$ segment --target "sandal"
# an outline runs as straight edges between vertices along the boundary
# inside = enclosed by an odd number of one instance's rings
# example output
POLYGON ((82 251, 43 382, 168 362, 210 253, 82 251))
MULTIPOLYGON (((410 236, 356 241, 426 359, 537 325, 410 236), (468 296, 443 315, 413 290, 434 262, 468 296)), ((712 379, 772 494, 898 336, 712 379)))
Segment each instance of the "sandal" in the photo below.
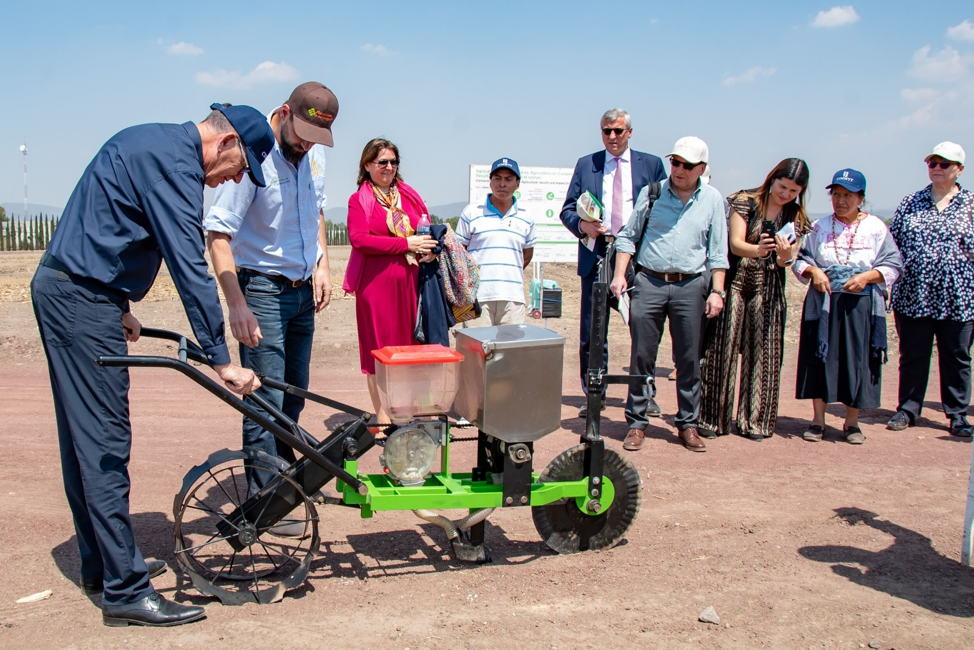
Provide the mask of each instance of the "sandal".
POLYGON ((845 438, 848 443, 853 444, 863 444, 865 437, 858 426, 849 426, 844 428, 845 438))
POLYGON ((824 427, 816 424, 811 424, 805 431, 802 436, 805 441, 816 442, 823 440, 824 431, 824 427))

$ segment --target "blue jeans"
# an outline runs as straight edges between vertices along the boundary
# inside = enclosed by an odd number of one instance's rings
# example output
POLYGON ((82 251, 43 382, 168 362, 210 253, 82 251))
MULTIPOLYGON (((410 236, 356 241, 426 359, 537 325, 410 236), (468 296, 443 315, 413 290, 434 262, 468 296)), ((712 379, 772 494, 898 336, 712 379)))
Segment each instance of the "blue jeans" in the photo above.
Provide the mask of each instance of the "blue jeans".
MULTIPOLYGON (((260 327, 262 338, 255 349, 240 344, 240 363, 253 371, 303 389, 308 389, 314 326, 314 306, 313 283, 308 282, 297 288, 242 269, 238 274, 238 280, 244 296, 260 327)), ((295 460, 293 449, 279 441, 268 431, 245 416, 242 429, 244 446, 258 449, 292 464, 295 460)), ((304 406, 305 400, 277 389, 263 386, 255 392, 296 422, 304 406)), ((250 494, 256 492, 274 476, 271 472, 249 472, 247 477, 250 494)), ((273 418, 251 402, 254 408, 273 418)))

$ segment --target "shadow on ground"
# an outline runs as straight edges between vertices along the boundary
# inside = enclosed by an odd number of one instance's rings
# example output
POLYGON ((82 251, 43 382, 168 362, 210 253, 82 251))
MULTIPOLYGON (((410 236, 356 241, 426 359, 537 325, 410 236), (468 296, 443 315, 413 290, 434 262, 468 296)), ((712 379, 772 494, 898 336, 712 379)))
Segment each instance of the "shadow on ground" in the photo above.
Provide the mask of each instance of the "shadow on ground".
POLYGON ((944 556, 933 547, 929 538, 889 521, 881 520, 877 514, 857 508, 836 508, 837 516, 851 526, 864 525, 894 537, 892 545, 880 551, 870 551, 850 546, 811 546, 800 548, 798 553, 807 559, 830 564, 833 572, 855 583, 911 602, 927 610, 958 617, 974 617, 974 570, 944 556))

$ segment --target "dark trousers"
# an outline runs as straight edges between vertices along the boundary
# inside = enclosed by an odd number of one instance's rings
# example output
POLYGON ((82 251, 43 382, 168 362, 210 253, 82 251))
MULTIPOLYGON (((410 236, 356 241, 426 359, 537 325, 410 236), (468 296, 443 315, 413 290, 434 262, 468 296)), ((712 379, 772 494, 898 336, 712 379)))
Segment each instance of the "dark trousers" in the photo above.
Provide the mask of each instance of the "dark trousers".
POLYGON ((136 544, 129 514, 130 481, 127 468, 131 450, 131 431, 128 399, 129 375, 126 367, 100 367, 94 362, 99 355, 127 355, 127 347, 121 323, 122 301, 95 283, 72 279, 65 273, 41 265, 37 270, 31 283, 33 307, 48 362, 58 432, 64 488, 73 517, 81 558, 81 578, 102 579, 104 583, 103 605, 118 605, 142 599, 153 592, 143 558, 136 544))
MULTIPOLYGON (((589 364, 591 333, 592 302, 593 286, 597 279, 597 273, 594 269, 589 276, 581 277, 581 306, 579 344, 579 357, 580 377, 583 393, 587 394, 586 378, 589 364)), ((610 318, 611 310, 607 305, 606 310, 606 338, 604 343, 603 362, 603 371, 607 372, 609 355, 608 336, 608 329, 610 318)), ((648 374, 650 385, 650 395, 655 395, 655 364, 648 374)))
POLYGON ((898 409, 907 412, 914 421, 921 414, 927 386, 933 341, 937 343, 940 378, 940 393, 943 409, 948 418, 967 413, 971 397, 971 349, 974 332, 974 320, 965 322, 927 318, 914 318, 895 312, 895 323, 900 342, 898 409))
MULTIPOLYGON (((709 273, 676 283, 669 283, 640 271, 636 276, 631 298, 630 330, 632 337, 630 375, 652 374, 664 325, 668 316, 677 380, 678 412, 674 420, 679 431, 697 424, 700 405, 700 371, 701 341, 705 315, 705 306, 710 284, 709 273)), ((646 415, 647 402, 650 396, 650 386, 645 385, 631 388, 626 407, 626 418, 630 428, 645 429, 648 423, 646 415)))

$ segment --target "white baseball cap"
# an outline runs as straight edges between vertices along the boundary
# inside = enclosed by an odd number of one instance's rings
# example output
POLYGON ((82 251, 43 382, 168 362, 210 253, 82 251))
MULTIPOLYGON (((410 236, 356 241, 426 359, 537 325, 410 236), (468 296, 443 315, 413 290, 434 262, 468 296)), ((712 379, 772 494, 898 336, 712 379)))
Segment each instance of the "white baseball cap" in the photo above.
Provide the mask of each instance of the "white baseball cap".
POLYGON ((702 163, 709 163, 709 149, 705 142, 699 138, 692 136, 686 136, 678 140, 675 144, 672 152, 666 155, 669 157, 678 156, 691 164, 702 163))
POLYGON ((924 161, 927 162, 932 158, 936 156, 948 161, 956 162, 962 166, 965 164, 965 151, 960 145, 949 141, 945 141, 936 145, 931 153, 925 157, 924 161))

